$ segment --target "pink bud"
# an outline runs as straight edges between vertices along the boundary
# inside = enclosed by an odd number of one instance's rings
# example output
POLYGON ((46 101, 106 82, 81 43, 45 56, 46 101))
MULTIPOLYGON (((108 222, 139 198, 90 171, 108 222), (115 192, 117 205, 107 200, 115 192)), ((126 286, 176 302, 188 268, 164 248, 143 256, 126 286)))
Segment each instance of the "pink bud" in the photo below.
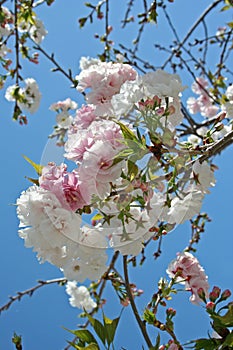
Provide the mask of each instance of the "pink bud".
POLYGON ((210 303, 209 301, 206 305, 206 310, 210 312, 213 311, 214 311, 215 305, 215 303, 210 301, 210 303))
POLYGON ((215 286, 214 286, 212 291, 210 292, 209 297, 210 301, 215 302, 216 300, 219 296, 221 292, 221 289, 219 287, 215 286))
POLYGON ((225 300, 229 298, 231 295, 231 291, 229 289, 225 289, 227 290, 224 290, 221 296, 221 300, 225 300))
POLYGON ((167 315, 173 317, 176 315, 176 310, 172 308, 168 308, 166 311, 167 315))
POLYGON ((199 298, 206 303, 206 301, 205 292, 203 288, 199 288, 197 291, 199 298))

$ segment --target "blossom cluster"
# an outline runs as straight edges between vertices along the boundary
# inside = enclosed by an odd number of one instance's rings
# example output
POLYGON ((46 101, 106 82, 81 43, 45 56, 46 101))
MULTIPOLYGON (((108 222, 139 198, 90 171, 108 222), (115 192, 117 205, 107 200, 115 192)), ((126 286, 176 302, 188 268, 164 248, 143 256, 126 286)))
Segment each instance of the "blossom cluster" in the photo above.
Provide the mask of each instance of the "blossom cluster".
POLYGON ((169 277, 174 278, 177 283, 185 284, 186 289, 192 293, 190 300, 192 303, 197 304, 202 301, 199 294, 199 290, 201 289, 207 299, 209 286, 206 274, 205 274, 204 270, 200 265, 198 261, 192 254, 187 252, 182 253, 177 255, 176 259, 169 264, 167 271, 169 277))
POLYGON ((20 109, 25 110, 31 113, 35 113, 39 107, 41 96, 38 86, 36 82, 33 78, 29 78, 25 79, 25 81, 26 86, 24 87, 20 87, 16 84, 8 87, 5 94, 5 98, 9 101, 17 101, 17 103, 20 109))
POLYGON ((183 120, 181 109, 180 96, 184 88, 178 75, 165 72, 160 70, 140 76, 132 67, 123 63, 102 62, 94 59, 82 58, 81 63, 81 73, 77 76, 78 82, 77 91, 89 90, 86 96, 87 103, 79 108, 76 102, 68 99, 53 104, 50 109, 57 113, 58 130, 63 130, 65 158, 74 163, 70 172, 65 162, 58 165, 52 162, 42 167, 37 184, 22 193, 17 202, 20 225, 19 235, 25 240, 26 247, 32 247, 41 261, 48 261, 61 269, 68 280, 82 282, 87 278, 93 280, 100 278, 106 269, 107 259, 106 248, 117 250, 123 255, 138 255, 142 250, 144 242, 157 238, 199 213, 204 196, 215 182, 212 168, 208 162, 200 162, 183 149, 175 129, 183 120), (87 213, 91 218, 86 219, 87 213))
POLYGON ((97 305, 95 301, 91 298, 90 293, 86 287, 84 286, 77 286, 76 282, 72 281, 68 281, 66 285, 66 291, 68 295, 70 295, 69 301, 71 305, 71 306, 88 311, 89 311, 96 307, 97 305))
MULTIPOLYGON (((0 6, 0 15, 1 19, 0 28, 0 58, 2 65, 6 72, 5 74, 1 74, 0 81, 0 88, 3 87, 8 77, 14 77, 15 75, 21 79, 23 75, 19 73, 22 68, 20 59, 20 55, 25 58, 34 63, 38 64, 38 52, 32 51, 30 40, 38 45, 42 42, 47 34, 47 32, 42 21, 37 17, 35 12, 31 10, 30 5, 25 3, 17 4, 17 14, 16 14, 8 8, 4 6, 0 6), (12 68, 11 41, 15 35, 17 38, 16 55, 18 55, 17 60, 17 67, 12 68)), ((26 83, 27 85, 25 89, 20 88, 18 84, 9 86, 6 92, 6 98, 10 101, 17 101, 18 105, 18 108, 34 113, 37 109, 39 104, 39 92, 38 87, 34 79, 28 78, 26 83)))
POLYGON ((188 109, 191 114, 201 113, 201 115, 207 118, 215 117, 219 109, 214 103, 214 97, 209 90, 208 86, 208 82, 205 78, 201 77, 200 77, 196 79, 196 80, 192 85, 192 91, 199 96, 198 98, 190 97, 189 97, 187 101, 187 105, 188 109))

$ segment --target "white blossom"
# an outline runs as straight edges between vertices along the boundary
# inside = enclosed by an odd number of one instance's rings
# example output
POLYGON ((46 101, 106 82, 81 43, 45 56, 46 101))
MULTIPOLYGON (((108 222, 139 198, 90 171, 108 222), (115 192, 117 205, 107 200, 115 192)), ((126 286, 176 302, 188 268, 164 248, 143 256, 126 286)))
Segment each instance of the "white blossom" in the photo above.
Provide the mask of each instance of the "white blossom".
POLYGON ((74 281, 68 281, 66 285, 66 293, 70 296, 69 301, 71 306, 88 311, 90 311, 97 306, 96 302, 91 298, 90 293, 88 290, 85 286, 77 286, 76 282, 74 281))
POLYGON ((34 24, 30 27, 29 34, 31 38, 36 44, 40 44, 43 40, 44 38, 47 34, 48 33, 44 26, 43 22, 40 20, 36 18, 34 18, 34 24))
POLYGON ((201 209, 202 203, 204 196, 202 192, 195 189, 192 190, 192 191, 187 194, 182 198, 177 197, 173 198, 171 202, 171 206, 168 213, 169 219, 169 223, 173 223, 180 224, 184 223, 186 220, 190 220, 193 216, 199 213, 201 209))
POLYGON ((194 179, 196 183, 196 187, 198 188, 204 193, 208 192, 208 187, 213 186, 214 186, 215 182, 214 173, 210 166, 206 161, 202 163, 201 163, 198 161, 196 161, 193 166, 192 169, 193 174, 192 174, 191 178, 195 178, 194 179))

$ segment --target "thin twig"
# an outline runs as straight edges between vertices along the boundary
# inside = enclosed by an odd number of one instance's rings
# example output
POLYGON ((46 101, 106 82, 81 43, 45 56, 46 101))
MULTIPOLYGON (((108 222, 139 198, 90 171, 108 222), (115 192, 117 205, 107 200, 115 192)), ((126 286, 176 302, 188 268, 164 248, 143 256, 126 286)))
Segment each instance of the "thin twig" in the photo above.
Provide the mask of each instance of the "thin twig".
POLYGON ((214 2, 207 8, 193 25, 188 32, 184 38, 179 44, 176 50, 174 50, 165 62, 161 68, 164 69, 167 65, 172 59, 176 52, 180 50, 184 44, 192 34, 198 26, 204 19, 210 11, 218 5, 223 0, 218 0, 214 2))
POLYGON ((67 282, 68 281, 64 278, 56 278, 58 279, 46 280, 45 281, 39 280, 37 285, 33 287, 21 292, 17 292, 17 295, 8 297, 11 300, 1 307, 0 308, 0 315, 2 311, 4 311, 8 310, 11 305, 16 301, 20 301, 22 297, 26 295, 31 296, 33 295, 35 291, 42 287, 46 285, 55 284, 62 284, 67 282))
POLYGON ((41 46, 38 45, 35 45, 34 48, 35 49, 39 51, 48 59, 57 67, 52 71, 59 71, 66 77, 71 81, 74 86, 75 88, 77 84, 77 83, 76 79, 72 77, 72 74, 70 70, 69 71, 68 73, 61 67, 55 59, 53 52, 50 56, 41 46))
POLYGON ((123 29, 126 25, 128 21, 127 22, 128 18, 128 17, 134 2, 134 0, 130 0, 128 4, 127 3, 127 8, 124 18, 122 22, 122 27, 123 29))
POLYGON ((128 297, 129 297, 130 303, 131 306, 136 319, 143 336, 146 342, 148 347, 150 348, 153 346, 147 332, 146 327, 139 314, 131 292, 129 279, 128 272, 127 259, 127 255, 124 255, 123 258, 123 264, 125 281, 125 285, 128 297))

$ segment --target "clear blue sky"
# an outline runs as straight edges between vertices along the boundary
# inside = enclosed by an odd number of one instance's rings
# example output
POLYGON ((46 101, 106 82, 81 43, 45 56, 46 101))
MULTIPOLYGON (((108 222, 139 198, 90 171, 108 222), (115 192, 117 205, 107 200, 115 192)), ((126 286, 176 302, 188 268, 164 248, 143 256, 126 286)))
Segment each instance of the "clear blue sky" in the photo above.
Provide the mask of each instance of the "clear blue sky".
MULTIPOLYGON (((0 238, 1 244, 0 267, 0 305, 5 304, 9 296, 35 285, 37 280, 63 277, 58 269, 46 263, 40 265, 31 249, 25 249, 22 241, 17 234, 18 221, 16 216, 14 203, 21 192, 30 185, 24 177, 36 175, 21 155, 25 155, 39 163, 48 139, 55 121, 54 114, 47 108, 54 102, 70 97, 81 104, 83 100, 74 89, 70 89, 70 83, 59 73, 50 73, 51 64, 42 57, 39 66, 25 64, 24 77, 34 77, 38 82, 43 96, 39 111, 29 118, 29 125, 25 127, 11 121, 12 105, 1 98, 0 116, 1 144, 0 200, 1 230, 0 238)), ((77 317, 80 311, 70 306, 64 288, 52 285, 43 288, 30 298, 26 296, 19 302, 14 303, 11 308, 0 316, 0 350, 14 349, 11 340, 14 331, 23 336, 23 350, 62 350, 66 344, 65 340, 72 338, 62 327, 74 329, 80 321, 77 317)), ((214 161, 220 167, 216 174, 217 183, 205 200, 203 210, 207 211, 212 220, 207 226, 207 230, 199 246, 197 256, 207 272, 211 286, 218 285, 223 289, 233 287, 232 260, 233 232, 232 215, 232 175, 233 171, 232 146, 214 161)), ((64 67, 71 69, 78 74, 80 56, 95 56, 100 50, 97 40, 93 39, 93 33, 101 31, 102 22, 98 22, 98 27, 89 26, 80 33, 76 19, 84 14, 83 2, 74 0, 64 1, 56 0, 52 7, 41 9, 39 16, 44 22, 49 34, 42 45, 51 52, 55 52, 55 56, 64 67)), ((138 286, 145 289, 145 293, 139 301, 139 311, 155 291, 159 276, 166 276, 165 271, 168 264, 175 256, 176 252, 183 249, 188 242, 190 231, 189 225, 181 225, 166 238, 163 248, 163 254, 156 263, 149 259, 142 268, 130 271, 133 280, 138 286)), ((183 341, 207 336, 209 320, 201 308, 190 304, 185 292, 169 304, 177 309, 176 323, 177 337, 183 341)), ((129 350, 140 349, 143 341, 134 321, 130 316, 131 312, 129 306, 124 312, 117 334, 116 349, 122 346, 129 350)), ((182 23, 182 30, 185 31, 209 1, 194 1, 178 0, 169 7, 176 6, 176 24, 182 23), (190 2, 194 8, 190 12, 190 2)), ((158 27, 149 27, 150 33, 144 44, 144 56, 157 66, 156 58, 149 50, 150 41, 158 36, 164 40, 169 40, 169 32, 160 29, 160 22, 158 27)), ((115 296, 107 302, 105 312, 111 319, 120 313, 115 296)), ((124 37, 124 42, 134 38, 133 27, 126 36, 122 30, 114 28, 113 35, 116 41, 124 37)), ((122 16, 122 5, 126 2, 122 0, 114 4, 114 19, 122 16)), ((107 288, 106 297, 110 296, 110 288, 107 288)), ((189 85, 191 79, 183 83, 189 85)), ((151 330, 156 337, 157 331, 151 330)), ((210 25, 216 27, 216 22, 210 25)))

